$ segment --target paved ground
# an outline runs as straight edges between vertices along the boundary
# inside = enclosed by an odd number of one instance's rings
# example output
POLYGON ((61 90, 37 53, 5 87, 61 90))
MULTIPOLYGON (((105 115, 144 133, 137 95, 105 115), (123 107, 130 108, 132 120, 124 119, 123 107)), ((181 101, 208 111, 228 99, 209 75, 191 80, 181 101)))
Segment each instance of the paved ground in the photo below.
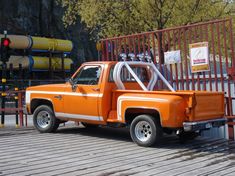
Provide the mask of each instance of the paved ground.
MULTIPOLYGON (((5 124, 3 124, 7 127, 15 127, 16 123, 15 115, 6 115, 5 118, 5 124)), ((27 118, 27 125, 30 127, 34 126, 33 125, 32 119, 32 115, 28 115, 27 118)), ((25 114, 24 117, 24 126, 26 121, 26 119, 25 114)))
POLYGON ((38 175, 42 176, 57 175, 69 176, 74 175, 117 176, 136 175, 142 176, 145 175, 162 175, 166 176, 175 175, 235 175, 235 142, 219 139, 198 138, 197 140, 187 142, 181 145, 175 136, 165 137, 163 143, 157 147, 149 148, 139 147, 132 142, 126 129, 114 129, 106 128, 88 129, 70 126, 60 128, 57 133, 51 134, 40 134, 32 128, 27 128, 17 129, 8 127, 0 129, 0 175, 11 175, 15 176, 28 175, 38 175))

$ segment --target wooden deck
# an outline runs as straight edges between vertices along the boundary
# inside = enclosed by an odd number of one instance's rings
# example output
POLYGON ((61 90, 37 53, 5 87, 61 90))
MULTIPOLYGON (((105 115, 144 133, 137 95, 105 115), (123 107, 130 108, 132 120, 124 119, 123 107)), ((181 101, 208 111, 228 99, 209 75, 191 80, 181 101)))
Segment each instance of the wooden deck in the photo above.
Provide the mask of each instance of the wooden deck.
POLYGON ((0 129, 0 176, 9 175, 13 176, 30 175, 37 175, 41 176, 58 175, 68 176, 75 175, 118 176, 137 175, 141 176, 152 175, 162 175, 166 176, 177 175, 187 175, 191 176, 196 175, 235 175, 235 142, 222 139, 211 139, 199 138, 193 141, 189 141, 183 144, 179 143, 178 138, 173 136, 165 137, 163 143, 157 147, 149 148, 139 147, 131 141, 128 131, 124 129, 114 129, 106 128, 88 129, 82 128, 69 127, 61 128, 57 133, 51 134, 41 134, 32 128, 17 129, 6 128, 0 129))

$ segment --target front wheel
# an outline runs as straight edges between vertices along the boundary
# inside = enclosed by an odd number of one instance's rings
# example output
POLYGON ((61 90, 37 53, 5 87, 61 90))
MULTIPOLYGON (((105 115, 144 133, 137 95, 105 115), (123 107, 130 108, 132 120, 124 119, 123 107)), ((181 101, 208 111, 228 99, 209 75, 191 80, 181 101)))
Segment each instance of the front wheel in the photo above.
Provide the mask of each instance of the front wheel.
POLYGON ((138 145, 148 147, 154 145, 155 143, 159 143, 162 136, 162 128, 160 124, 159 119, 153 117, 149 115, 138 115, 132 122, 130 128, 130 132, 132 140, 138 145))
POLYGON ((42 106, 37 107, 35 111, 34 110, 33 119, 33 123, 35 127, 39 132, 44 133, 48 133, 56 131, 59 126, 60 122, 55 116, 53 110, 52 111, 51 107, 44 105, 40 105, 42 106))

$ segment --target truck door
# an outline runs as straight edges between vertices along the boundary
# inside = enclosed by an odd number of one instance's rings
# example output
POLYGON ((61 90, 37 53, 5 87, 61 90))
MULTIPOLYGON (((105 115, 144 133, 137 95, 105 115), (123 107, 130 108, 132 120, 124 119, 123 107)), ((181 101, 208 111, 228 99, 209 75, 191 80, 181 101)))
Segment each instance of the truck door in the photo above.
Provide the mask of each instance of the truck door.
POLYGON ((73 86, 70 84, 66 87, 64 97, 64 109, 63 116, 68 118, 82 120, 93 121, 101 121, 104 119, 103 118, 99 116, 98 101, 100 97, 101 99, 100 88, 100 81, 101 83, 100 77, 102 70, 102 66, 100 65, 86 65, 81 68, 73 78, 73 86))

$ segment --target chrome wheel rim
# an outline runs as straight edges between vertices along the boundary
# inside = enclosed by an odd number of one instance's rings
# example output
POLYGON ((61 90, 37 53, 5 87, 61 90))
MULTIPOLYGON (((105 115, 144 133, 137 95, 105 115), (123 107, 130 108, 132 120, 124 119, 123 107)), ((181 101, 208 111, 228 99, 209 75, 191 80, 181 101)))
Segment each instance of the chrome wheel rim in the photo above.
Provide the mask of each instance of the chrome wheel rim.
POLYGON ((141 121, 137 123, 135 127, 135 134, 138 140, 142 141, 140 142, 145 142, 151 138, 152 133, 152 129, 149 123, 145 121, 141 121))
POLYGON ((46 111, 40 111, 37 116, 37 123, 40 128, 46 128, 50 125, 51 121, 51 117, 49 113, 46 111))

